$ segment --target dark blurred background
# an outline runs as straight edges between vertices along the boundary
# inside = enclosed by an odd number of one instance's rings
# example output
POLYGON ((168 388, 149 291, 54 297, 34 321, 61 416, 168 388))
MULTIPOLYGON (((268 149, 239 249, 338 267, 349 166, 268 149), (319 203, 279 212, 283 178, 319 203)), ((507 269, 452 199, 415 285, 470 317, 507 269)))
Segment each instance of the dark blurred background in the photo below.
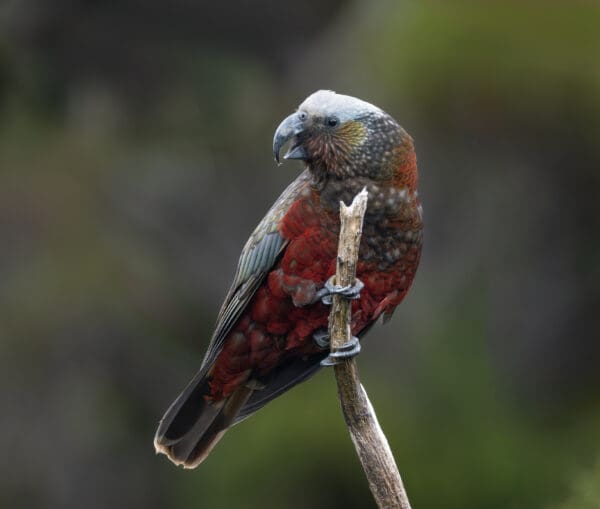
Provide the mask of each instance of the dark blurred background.
POLYGON ((159 417, 198 367, 241 248, 253 226, 299 169, 293 162, 276 168, 270 151, 274 127, 312 91, 327 88, 363 98, 389 111, 416 139, 427 230, 424 257, 412 291, 388 325, 373 331, 359 361, 363 378, 392 447, 414 508, 499 508, 590 509, 600 507, 600 11, 596 1, 449 2, 312 0, 288 5, 276 1, 0 0, 0 445, 0 506, 18 508, 333 508, 372 508, 372 500, 343 422, 331 372, 323 372, 234 429, 196 471, 182 471, 154 454, 152 438, 159 417))

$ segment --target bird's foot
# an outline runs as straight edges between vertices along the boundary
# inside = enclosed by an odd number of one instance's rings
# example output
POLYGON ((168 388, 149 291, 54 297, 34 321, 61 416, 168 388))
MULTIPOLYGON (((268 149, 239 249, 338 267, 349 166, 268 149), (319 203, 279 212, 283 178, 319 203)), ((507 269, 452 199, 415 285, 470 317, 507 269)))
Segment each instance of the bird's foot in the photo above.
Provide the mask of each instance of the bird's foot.
POLYGON ((360 298, 360 293, 364 286, 363 282, 356 278, 354 285, 341 286, 334 283, 335 276, 331 276, 326 282, 323 288, 317 292, 315 302, 321 300, 324 304, 331 305, 333 295, 339 295, 347 299, 351 300, 360 298))
POLYGON ((361 352, 361 346, 358 337, 352 335, 352 338, 341 346, 330 353, 328 357, 321 361, 321 366, 333 366, 341 363, 345 360, 353 358, 361 352))
POLYGON ((330 348, 330 339, 329 334, 327 329, 322 328, 317 330, 312 334, 314 342, 321 348, 326 349, 330 348))
MULTIPOLYGON (((361 346, 358 337, 353 336, 349 341, 345 343, 339 348, 330 353, 330 355, 321 362, 321 366, 333 366, 341 363, 343 360, 351 358, 359 354, 361 350, 361 346)), ((327 331, 325 329, 321 329, 313 333, 313 339, 318 346, 322 348, 328 348, 330 345, 330 338, 327 331)))

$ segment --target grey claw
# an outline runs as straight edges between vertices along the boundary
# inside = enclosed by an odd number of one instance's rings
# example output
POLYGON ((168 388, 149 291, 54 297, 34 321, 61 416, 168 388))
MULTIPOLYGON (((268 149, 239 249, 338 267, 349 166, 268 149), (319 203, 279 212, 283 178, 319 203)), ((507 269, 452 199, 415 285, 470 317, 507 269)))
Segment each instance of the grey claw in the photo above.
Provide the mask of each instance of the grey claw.
POLYGON ((358 337, 353 336, 350 341, 346 342, 342 346, 331 353, 328 357, 321 361, 321 366, 333 366, 341 363, 345 360, 354 357, 359 354, 361 350, 361 346, 358 337))
POLYGON ((313 339, 316 344, 321 348, 329 348, 330 344, 330 340, 329 335, 327 329, 319 329, 312 333, 313 339))
POLYGON ((334 275, 326 281, 323 289, 319 290, 317 293, 317 300, 320 299, 325 305, 331 305, 333 295, 339 295, 348 299, 351 300, 360 298, 360 292, 364 287, 364 283, 357 278, 356 277, 354 285, 341 286, 333 283, 334 275))

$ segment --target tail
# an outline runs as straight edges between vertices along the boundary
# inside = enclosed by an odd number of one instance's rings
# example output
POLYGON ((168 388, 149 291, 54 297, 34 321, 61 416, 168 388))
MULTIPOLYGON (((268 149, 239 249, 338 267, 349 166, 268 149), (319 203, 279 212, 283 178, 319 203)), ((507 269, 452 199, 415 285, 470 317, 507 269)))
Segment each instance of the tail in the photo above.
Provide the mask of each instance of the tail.
POLYGON ((199 373, 190 383, 169 408, 161 420, 154 439, 154 445, 157 453, 165 454, 172 462, 185 468, 196 468, 208 455, 228 428, 233 424, 240 410, 251 395, 254 390, 246 385, 238 387, 230 396, 219 402, 211 403, 203 397, 209 393, 208 381, 203 373, 199 373))
POLYGON ((211 403, 204 397, 211 392, 204 368, 194 378, 166 412, 160 423, 154 439, 154 445, 157 453, 165 454, 172 462, 185 468, 194 468, 203 462, 228 428, 248 417, 267 403, 313 375, 320 367, 320 361, 327 356, 328 351, 316 354, 288 359, 279 365, 268 374, 259 379, 251 378, 242 383, 224 400, 211 403))

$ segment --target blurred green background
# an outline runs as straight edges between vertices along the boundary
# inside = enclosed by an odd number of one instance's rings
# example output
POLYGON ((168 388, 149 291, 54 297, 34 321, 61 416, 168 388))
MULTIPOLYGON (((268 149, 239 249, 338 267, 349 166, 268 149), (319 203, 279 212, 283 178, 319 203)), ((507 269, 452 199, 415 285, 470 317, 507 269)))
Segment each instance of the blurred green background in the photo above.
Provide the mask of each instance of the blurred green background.
POLYGON ((276 1, 4 0, 0 2, 0 423, 0 506, 16 508, 361 508, 374 506, 341 416, 332 374, 326 370, 233 429, 199 469, 185 472, 153 454, 152 439, 159 417, 198 367, 241 248, 253 226, 300 168, 292 162, 276 168, 270 144, 275 126, 311 92, 325 87, 369 100, 393 114, 416 140, 427 231, 423 259, 412 291, 388 325, 372 331, 359 361, 363 378, 392 447, 414 508, 502 508, 589 509, 600 508, 600 3, 593 1, 450 2, 313 0, 287 5, 276 1))

